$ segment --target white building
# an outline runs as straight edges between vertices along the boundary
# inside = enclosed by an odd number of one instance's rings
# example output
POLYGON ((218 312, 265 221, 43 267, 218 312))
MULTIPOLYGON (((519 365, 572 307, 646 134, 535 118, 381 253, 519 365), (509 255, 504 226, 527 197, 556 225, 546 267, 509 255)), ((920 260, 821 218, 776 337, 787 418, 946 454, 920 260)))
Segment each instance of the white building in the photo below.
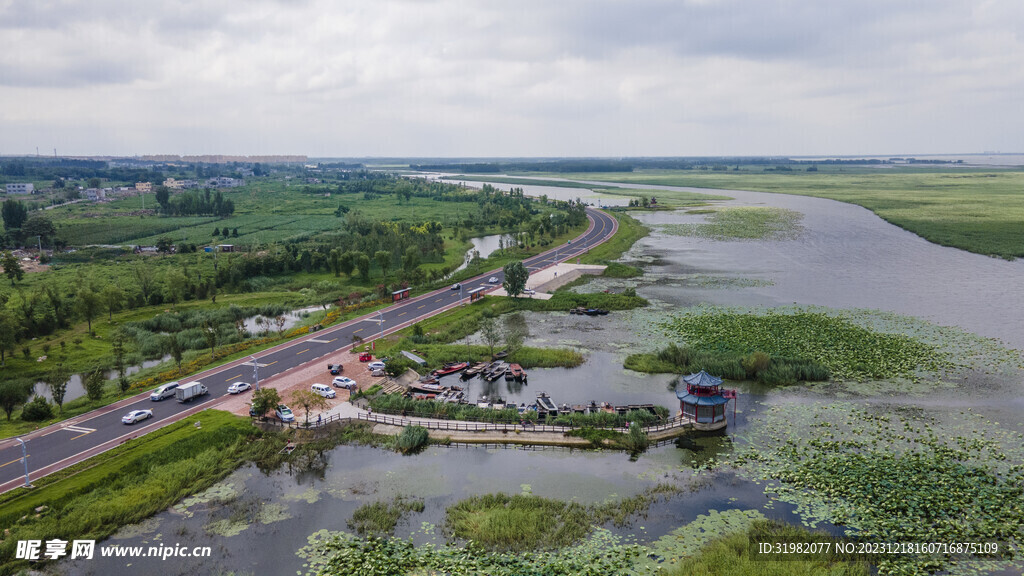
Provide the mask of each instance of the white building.
POLYGON ((230 188, 242 186, 245 184, 244 180, 228 177, 214 177, 216 178, 211 178, 206 182, 206 186, 212 188, 230 188))
POLYGON ((152 191, 152 184, 149 182, 135 182, 135 188, 138 192, 147 193, 152 191))
POLYGON ((106 199, 107 189, 88 188, 84 192, 85 198, 91 201, 103 200, 106 199))
POLYGON ((8 183, 6 186, 6 194, 34 194, 34 183, 8 183))

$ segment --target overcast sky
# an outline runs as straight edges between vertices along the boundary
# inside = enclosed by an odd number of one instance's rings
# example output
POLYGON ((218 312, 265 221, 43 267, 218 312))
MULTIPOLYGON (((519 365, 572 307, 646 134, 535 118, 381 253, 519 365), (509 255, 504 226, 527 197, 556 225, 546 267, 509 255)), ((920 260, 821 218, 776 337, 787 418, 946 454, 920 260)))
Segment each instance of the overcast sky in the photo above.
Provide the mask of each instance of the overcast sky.
POLYGON ((724 0, 532 1, 380 0, 90 1, 0 0, 0 154, 53 153, 73 155, 198 154, 304 154, 313 156, 555 156, 865 154, 1024 151, 1024 3, 1019 0, 724 0))

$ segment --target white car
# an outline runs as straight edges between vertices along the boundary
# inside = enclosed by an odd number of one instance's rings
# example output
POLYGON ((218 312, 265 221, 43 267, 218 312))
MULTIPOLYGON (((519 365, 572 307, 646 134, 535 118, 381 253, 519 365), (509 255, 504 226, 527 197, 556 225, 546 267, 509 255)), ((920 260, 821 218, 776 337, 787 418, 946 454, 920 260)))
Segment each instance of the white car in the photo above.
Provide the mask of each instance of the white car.
POLYGON ((175 392, 179 384, 178 382, 170 382, 159 387, 151 393, 150 398, 153 401, 160 401, 166 398, 173 397, 175 396, 175 392))
POLYGON ((294 422, 294 416, 290 408, 284 405, 278 405, 275 411, 275 415, 283 422, 294 422))
POLYGON ((536 291, 533 289, 525 289, 523 292, 523 294, 527 295, 531 295, 531 296, 536 294, 536 291))
POLYGON ((372 361, 367 366, 370 371, 380 370, 384 370, 386 366, 384 362, 380 361, 372 361))
POLYGON ((371 372, 371 376, 378 377, 382 377, 386 376, 386 373, 384 369, 376 369, 371 372))
POLYGON ((153 416, 152 410, 144 409, 134 410, 123 416, 121 421, 125 424, 133 424, 140 421, 145 420, 153 416))
POLYGON ((493 276, 488 279, 488 283, 492 284, 496 284, 500 282, 496 276, 493 276))
POLYGON ((323 384, 316 383, 311 386, 311 391, 325 398, 335 398, 336 394, 334 390, 327 386, 323 384))
POLYGON ((356 382, 350 378, 342 376, 338 376, 333 379, 332 384, 334 387, 346 389, 350 390, 354 390, 357 386, 356 382))
POLYGON ((451 290, 453 291, 457 291, 461 289, 461 285, 460 283, 456 283, 451 286, 451 290))
POLYGON ((229 394, 238 394, 242 392, 247 391, 251 389, 251 385, 246 382, 238 381, 240 382, 235 382, 229 386, 228 391, 229 394))

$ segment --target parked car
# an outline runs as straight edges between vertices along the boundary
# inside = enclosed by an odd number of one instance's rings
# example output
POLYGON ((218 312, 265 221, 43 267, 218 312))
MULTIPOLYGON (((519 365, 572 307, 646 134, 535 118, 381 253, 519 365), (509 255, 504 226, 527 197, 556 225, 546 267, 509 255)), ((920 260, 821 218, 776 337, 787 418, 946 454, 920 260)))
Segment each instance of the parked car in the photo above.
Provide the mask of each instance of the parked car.
POLYGON ((493 276, 488 279, 488 283, 492 284, 496 284, 499 283, 499 279, 495 276, 493 276))
POLYGON ((370 362, 372 359, 372 354, 368 352, 364 352, 359 354, 359 361, 362 362, 370 362))
POLYGON ((525 289, 523 292, 524 295, 529 295, 531 296, 536 294, 536 291, 533 289, 525 289))
POLYGON ((385 363, 382 361, 373 361, 375 362, 370 362, 367 366, 369 370, 373 371, 374 370, 385 370, 385 363))
POLYGON ((371 376, 377 377, 381 377, 386 376, 386 373, 384 369, 376 369, 371 371, 371 376))
POLYGON ((343 372, 343 365, 339 363, 337 364, 328 364, 329 371, 331 375, 337 375, 343 372))
POLYGON ((250 403, 249 415, 252 417, 260 416, 255 407, 251 404, 250 403))
POLYGON ((339 376, 333 379, 332 384, 334 387, 346 389, 351 390, 355 390, 357 386, 356 382, 350 378, 342 376, 339 376))
POLYGON ((294 422, 294 415, 289 407, 285 405, 278 405, 275 411, 275 414, 277 418, 284 422, 294 422))
POLYGON ((237 394, 251 389, 251 385, 246 382, 238 381, 240 382, 235 382, 229 386, 228 391, 229 394, 237 394))
POLYGON ((144 409, 139 410, 134 410, 123 416, 121 421, 125 424, 133 424, 137 422, 151 418, 153 414, 152 410, 144 409))
POLYGON ((460 283, 456 283, 451 286, 451 290, 454 291, 460 290, 462 287, 460 283))
POLYGON ((317 394, 326 398, 335 398, 336 394, 334 390, 327 386, 319 383, 311 384, 311 391, 317 394))
POLYGON ((178 386, 178 382, 170 382, 159 387, 152 392, 150 396, 151 401, 160 401, 166 398, 173 397, 178 386))

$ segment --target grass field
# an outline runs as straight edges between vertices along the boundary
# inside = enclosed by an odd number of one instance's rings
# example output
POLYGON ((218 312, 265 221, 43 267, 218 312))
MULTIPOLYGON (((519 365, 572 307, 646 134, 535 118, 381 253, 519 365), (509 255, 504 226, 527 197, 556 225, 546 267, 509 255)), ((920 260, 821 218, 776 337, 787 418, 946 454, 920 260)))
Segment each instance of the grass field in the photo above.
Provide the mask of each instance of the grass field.
MULTIPOLYGON (((1024 193, 1024 172, 1015 170, 991 171, 956 169, 864 169, 843 171, 837 169, 814 172, 763 172, 639 171, 631 173, 604 173, 558 174, 557 177, 636 184, 681 186, 722 190, 746 190, 803 195, 834 199, 863 206, 888 221, 935 243, 977 253, 1007 258, 1024 257, 1024 193)), ((658 198, 672 198, 676 192, 662 191, 658 198)))

